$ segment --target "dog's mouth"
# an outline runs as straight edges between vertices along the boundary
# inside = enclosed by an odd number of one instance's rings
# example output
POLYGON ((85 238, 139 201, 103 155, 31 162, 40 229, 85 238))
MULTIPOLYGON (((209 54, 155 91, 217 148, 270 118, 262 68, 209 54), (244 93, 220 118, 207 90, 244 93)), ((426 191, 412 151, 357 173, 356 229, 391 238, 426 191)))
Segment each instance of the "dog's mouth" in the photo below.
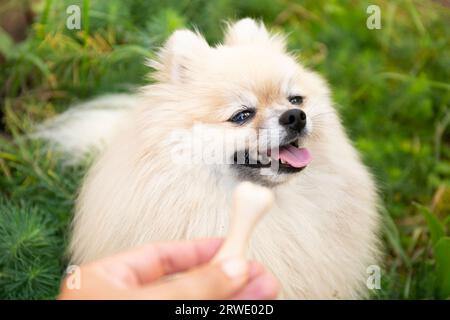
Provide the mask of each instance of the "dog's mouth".
POLYGON ((272 161, 278 161, 278 168, 281 173, 292 173, 299 172, 305 168, 311 161, 311 156, 309 150, 303 147, 299 147, 298 143, 298 139, 297 139, 289 143, 279 146, 278 152, 274 152, 274 150, 267 150, 267 154, 258 152, 257 159, 250 156, 249 150, 241 151, 242 154, 240 158, 237 151, 234 156, 234 164, 245 167, 255 169, 269 168, 273 165, 272 161))

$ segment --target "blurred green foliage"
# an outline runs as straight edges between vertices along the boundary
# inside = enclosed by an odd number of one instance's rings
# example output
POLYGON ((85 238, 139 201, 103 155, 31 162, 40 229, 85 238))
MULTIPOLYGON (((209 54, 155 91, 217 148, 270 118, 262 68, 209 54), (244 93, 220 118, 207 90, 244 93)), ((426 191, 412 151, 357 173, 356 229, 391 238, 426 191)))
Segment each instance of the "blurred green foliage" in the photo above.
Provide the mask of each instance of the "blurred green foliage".
POLYGON ((53 298, 56 294, 65 265, 64 250, 74 197, 85 167, 66 167, 57 154, 23 138, 35 124, 62 111, 75 101, 105 93, 127 91, 147 82, 148 69, 144 65, 145 58, 151 57, 171 32, 180 27, 196 27, 204 33, 211 44, 221 41, 224 20, 250 16, 264 20, 271 29, 289 33, 289 48, 300 54, 302 63, 324 75, 333 89, 334 99, 350 135, 377 179, 385 209, 381 210, 384 220, 385 255, 382 278, 382 289, 374 292, 373 297, 403 299, 444 298, 450 296, 450 247, 448 238, 450 225, 450 51, 450 9, 441 1, 397 0, 353 1, 321 0, 292 1, 284 0, 229 0, 105 1, 33 1, 37 15, 25 41, 16 43, 0 28, 0 69, 2 128, 0 138, 0 298, 53 298), (82 30, 69 30, 65 27, 68 5, 78 4, 82 9, 82 30), (366 26, 368 4, 376 4, 381 8, 382 26, 381 30, 369 30, 366 26))

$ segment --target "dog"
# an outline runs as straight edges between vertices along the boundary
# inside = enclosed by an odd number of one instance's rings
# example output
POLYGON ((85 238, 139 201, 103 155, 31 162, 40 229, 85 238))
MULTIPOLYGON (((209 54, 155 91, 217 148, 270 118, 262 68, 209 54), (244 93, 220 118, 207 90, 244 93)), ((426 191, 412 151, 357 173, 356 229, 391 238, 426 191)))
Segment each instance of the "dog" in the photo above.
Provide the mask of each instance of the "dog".
POLYGON ((65 114, 41 131, 41 136, 66 147, 73 155, 85 152, 88 145, 102 144, 101 151, 86 175, 77 200, 69 251, 73 263, 82 264, 149 241, 187 239, 225 235, 228 226, 232 191, 239 182, 246 180, 272 188, 275 198, 275 205, 257 226, 249 245, 249 255, 262 263, 277 276, 282 288, 282 299, 351 299, 367 297, 367 267, 377 263, 379 255, 379 199, 374 181, 346 134, 331 100, 328 85, 318 74, 303 67, 295 56, 287 52, 285 36, 270 33, 261 22, 247 18, 227 25, 224 42, 212 48, 199 33, 188 30, 176 30, 149 64, 153 71, 153 83, 144 87, 135 95, 103 98, 65 114), (197 161, 221 149, 232 150, 219 161, 197 161), (203 146, 201 153, 188 146, 197 142, 203 146), (267 146, 264 152, 254 151, 263 141, 267 146), (238 140, 246 141, 233 149, 238 140), (91 108, 99 104, 107 107, 91 108))

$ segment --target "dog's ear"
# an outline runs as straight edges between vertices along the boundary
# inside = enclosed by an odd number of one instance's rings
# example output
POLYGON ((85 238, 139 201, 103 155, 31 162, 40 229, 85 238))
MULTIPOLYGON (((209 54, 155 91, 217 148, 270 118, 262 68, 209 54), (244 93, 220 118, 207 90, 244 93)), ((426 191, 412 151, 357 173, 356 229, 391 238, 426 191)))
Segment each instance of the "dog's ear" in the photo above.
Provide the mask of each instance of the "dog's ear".
POLYGON ((188 81, 190 72, 194 71, 196 67, 210 51, 210 47, 204 38, 199 33, 188 30, 178 30, 173 33, 159 52, 156 60, 150 60, 148 64, 157 71, 154 76, 157 80, 165 82, 182 83, 188 81))
POLYGON ((225 36, 224 44, 230 46, 254 44, 269 45, 274 47, 284 52, 286 47, 285 39, 282 35, 278 34, 270 34, 267 30, 262 22, 258 22, 250 18, 246 18, 234 23, 229 23, 227 29, 225 36))

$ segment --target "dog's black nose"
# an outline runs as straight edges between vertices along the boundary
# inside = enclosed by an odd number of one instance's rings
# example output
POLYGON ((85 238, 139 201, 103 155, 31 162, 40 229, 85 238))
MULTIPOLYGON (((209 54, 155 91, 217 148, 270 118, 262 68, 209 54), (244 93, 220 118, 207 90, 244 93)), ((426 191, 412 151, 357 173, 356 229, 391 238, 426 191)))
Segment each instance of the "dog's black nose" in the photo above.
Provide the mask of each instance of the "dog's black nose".
POLYGON ((306 125, 306 113, 299 109, 290 109, 282 114, 279 119, 279 123, 287 129, 290 129, 299 133, 303 130, 306 125))

